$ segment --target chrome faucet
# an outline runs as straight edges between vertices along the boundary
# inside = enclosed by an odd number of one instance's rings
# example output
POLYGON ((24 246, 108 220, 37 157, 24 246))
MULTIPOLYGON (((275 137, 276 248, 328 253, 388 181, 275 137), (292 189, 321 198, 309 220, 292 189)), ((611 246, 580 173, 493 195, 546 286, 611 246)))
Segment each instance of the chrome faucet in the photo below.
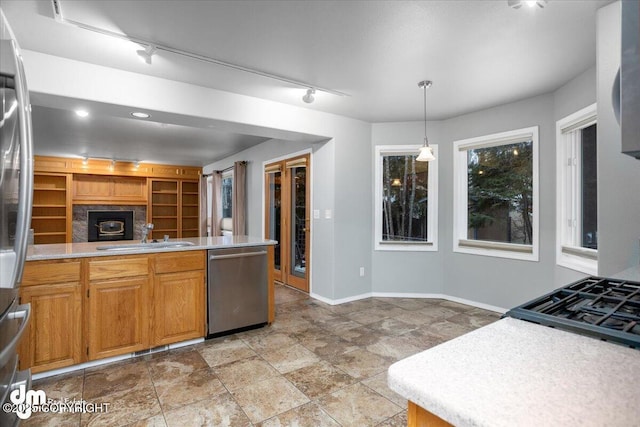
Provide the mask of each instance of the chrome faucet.
POLYGON ((147 236, 152 229, 153 231, 154 225, 153 223, 146 223, 142 228, 142 234, 141 243, 148 243, 147 236))

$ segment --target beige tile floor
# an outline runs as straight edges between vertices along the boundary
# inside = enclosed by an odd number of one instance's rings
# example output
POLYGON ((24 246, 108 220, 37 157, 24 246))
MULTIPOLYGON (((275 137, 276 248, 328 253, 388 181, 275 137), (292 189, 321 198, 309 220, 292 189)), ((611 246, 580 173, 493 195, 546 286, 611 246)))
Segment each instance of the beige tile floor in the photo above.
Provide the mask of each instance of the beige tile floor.
POLYGON ((81 399, 94 404, 109 403, 108 412, 92 414, 36 414, 24 422, 23 426, 169 426, 296 426, 406 426, 406 401, 387 387, 386 370, 394 362, 497 320, 496 313, 446 301, 399 298, 371 298, 335 306, 324 304, 290 288, 276 286, 276 321, 270 326, 208 341, 195 345, 36 381, 33 388, 44 390, 53 399, 81 399))

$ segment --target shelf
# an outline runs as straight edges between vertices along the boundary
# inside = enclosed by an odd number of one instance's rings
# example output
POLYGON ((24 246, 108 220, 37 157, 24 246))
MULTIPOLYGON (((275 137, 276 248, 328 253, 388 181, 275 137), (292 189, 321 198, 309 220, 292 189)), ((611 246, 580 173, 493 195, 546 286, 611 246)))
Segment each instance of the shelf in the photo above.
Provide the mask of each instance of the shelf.
POLYGON ((196 228, 182 228, 182 231, 197 231, 200 229, 196 228))
POLYGON ((32 215, 32 220, 66 220, 66 216, 38 216, 32 215))
POLYGON ((183 207, 197 207, 200 205, 196 204, 182 204, 183 207))
POLYGON ((152 207, 177 207, 177 204, 173 203, 154 203, 153 202, 152 207))
POLYGON ((177 229, 155 229, 151 231, 156 233, 163 232, 177 232, 177 229))
POLYGON ((152 194, 178 194, 178 192, 173 190, 169 191, 165 190, 154 190, 153 189, 152 194))
POLYGON ((66 188, 54 188, 38 187, 34 187, 34 191, 56 191, 63 192, 67 191, 66 188))
POLYGON ((162 216, 152 215, 152 218, 155 219, 176 219, 179 217, 175 216, 162 216))
POLYGON ((182 194, 185 195, 197 195, 200 193, 196 192, 191 192, 183 191, 182 194))
POLYGON ((63 232, 34 232, 34 236, 52 236, 65 235, 66 237, 66 232, 62 231, 63 232))
POLYGON ((197 215, 193 216, 184 216, 183 214, 182 218, 185 219, 197 219, 198 217, 197 215))
POLYGON ((32 208, 66 208, 66 205, 64 204, 33 204, 32 208))

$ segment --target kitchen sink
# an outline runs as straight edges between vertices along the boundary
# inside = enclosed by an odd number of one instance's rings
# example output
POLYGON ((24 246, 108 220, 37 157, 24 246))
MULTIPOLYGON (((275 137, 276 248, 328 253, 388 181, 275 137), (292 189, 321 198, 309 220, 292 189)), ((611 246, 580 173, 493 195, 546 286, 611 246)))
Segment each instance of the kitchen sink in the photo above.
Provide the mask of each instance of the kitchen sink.
POLYGON ((99 246, 95 249, 100 250, 116 251, 121 250, 143 250, 147 249, 168 248, 175 248, 193 246, 194 243, 186 241, 179 241, 169 242, 161 241, 159 242, 142 243, 132 244, 125 244, 107 245, 99 246))

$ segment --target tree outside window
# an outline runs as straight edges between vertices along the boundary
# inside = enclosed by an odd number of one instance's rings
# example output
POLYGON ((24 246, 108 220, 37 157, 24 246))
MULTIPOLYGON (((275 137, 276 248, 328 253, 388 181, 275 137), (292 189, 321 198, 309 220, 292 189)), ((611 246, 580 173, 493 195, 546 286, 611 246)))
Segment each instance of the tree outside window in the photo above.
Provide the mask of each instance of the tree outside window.
POLYGON ((525 244, 532 244, 533 233, 532 218, 533 195, 532 170, 533 149, 531 140, 517 143, 485 148, 467 150, 468 168, 468 239, 525 244))

